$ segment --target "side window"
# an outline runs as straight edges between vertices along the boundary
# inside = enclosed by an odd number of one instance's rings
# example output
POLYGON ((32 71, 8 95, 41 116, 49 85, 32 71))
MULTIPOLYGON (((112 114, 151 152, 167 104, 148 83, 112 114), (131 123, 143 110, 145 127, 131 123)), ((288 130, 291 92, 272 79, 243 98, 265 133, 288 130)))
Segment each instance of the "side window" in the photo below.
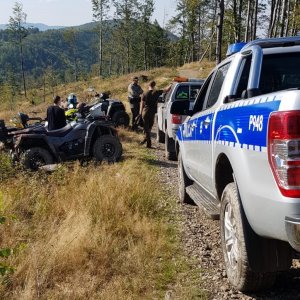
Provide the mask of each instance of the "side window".
POLYGON ((190 101, 194 101, 195 100, 198 93, 201 88, 201 86, 191 86, 190 89, 190 101))
POLYGON ((239 99, 243 98, 242 96, 243 92, 247 90, 248 81, 249 77, 251 62, 252 56, 250 55, 243 60, 242 64, 243 68, 239 80, 235 95, 236 95, 236 98, 239 99))
POLYGON ((204 101, 209 87, 214 74, 213 72, 205 81, 198 95, 197 96, 193 110, 193 113, 195 113, 199 112, 204 109, 203 108, 204 101))
POLYGON ((218 99, 224 80, 230 65, 230 63, 226 63, 228 64, 224 65, 218 69, 212 85, 210 91, 206 104, 206 108, 208 108, 214 105, 218 99))
POLYGON ((189 86, 185 85, 185 86, 183 85, 181 86, 179 86, 176 92, 175 96, 175 100, 182 100, 189 99, 189 86))

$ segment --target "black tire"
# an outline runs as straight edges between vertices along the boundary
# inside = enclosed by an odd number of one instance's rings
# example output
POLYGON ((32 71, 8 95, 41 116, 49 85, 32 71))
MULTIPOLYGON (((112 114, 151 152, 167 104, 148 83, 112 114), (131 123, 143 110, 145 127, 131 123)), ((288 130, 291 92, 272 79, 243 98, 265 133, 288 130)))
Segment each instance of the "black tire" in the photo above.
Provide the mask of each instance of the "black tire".
POLYGON ((112 117, 112 121, 114 122, 116 127, 121 126, 128 127, 129 125, 130 119, 128 114, 124 111, 118 111, 114 113, 112 117))
POLYGON ((165 133, 159 129, 158 123, 158 119, 156 116, 156 126, 157 124, 156 131, 156 139, 158 143, 164 143, 165 139, 165 133))
POLYGON ((34 147, 27 150, 22 154, 21 158, 21 162, 25 169, 27 169, 33 171, 37 171, 40 167, 45 165, 52 164, 53 162, 53 158, 49 151, 44 148, 40 147, 34 147))
POLYGON ((167 132, 165 134, 165 156, 168 160, 175 161, 177 160, 176 152, 170 151, 169 150, 169 146, 171 142, 175 143, 170 137, 169 139, 167 132))
POLYGON ((100 162, 104 161, 111 162, 115 162, 119 160, 122 154, 122 146, 117 137, 110 135, 103 135, 96 139, 96 140, 93 146, 93 156, 96 161, 100 162))
POLYGON ((257 251, 247 240, 248 233, 247 230, 252 230, 249 225, 242 208, 237 188, 235 183, 229 183, 224 190, 222 196, 220 223, 221 227, 221 236, 222 248, 227 275, 230 282, 235 288, 241 291, 256 291, 271 287, 274 283, 276 277, 276 273, 268 272, 255 272, 250 268, 249 257, 251 257, 253 251, 257 251))
POLYGON ((186 187, 187 187, 193 184, 193 181, 187 177, 187 176, 184 169, 182 161, 182 156, 180 151, 179 150, 178 157, 178 178, 179 196, 180 202, 183 203, 195 205, 194 201, 191 198, 186 192, 186 187))

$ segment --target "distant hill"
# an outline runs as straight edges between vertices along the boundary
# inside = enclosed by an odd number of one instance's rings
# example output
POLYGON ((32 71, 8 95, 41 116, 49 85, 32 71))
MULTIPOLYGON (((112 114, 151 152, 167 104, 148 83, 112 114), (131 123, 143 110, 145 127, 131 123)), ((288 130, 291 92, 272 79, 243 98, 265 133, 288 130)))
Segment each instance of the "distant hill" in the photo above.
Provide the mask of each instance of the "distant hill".
MULTIPOLYGON (((41 31, 52 30, 65 28, 67 26, 51 26, 41 23, 28 23, 24 24, 24 27, 29 28, 33 27, 34 28, 38 28, 40 32, 41 31)), ((7 24, 0 24, 0 30, 4 30, 7 29, 7 24)))
MULTIPOLYGON (((29 28, 28 33, 23 42, 24 68, 28 79, 35 84, 41 85, 45 78, 52 84, 59 82, 65 82, 74 81, 75 76, 78 78, 88 78, 90 73, 97 74, 98 62, 99 55, 98 51, 99 43, 99 34, 97 28, 97 22, 92 22, 77 26, 68 27, 58 26, 48 26, 44 24, 35 24, 29 23, 25 25, 29 28)), ((105 76, 123 73, 126 65, 126 59, 123 42, 122 36, 118 32, 118 21, 114 20, 106 20, 105 25, 103 48, 104 54, 103 58, 104 70, 102 74, 105 76)), ((2 29, 0 24, 0 85, 7 80, 11 82, 20 81, 20 70, 19 49, 13 41, 11 33, 8 30, 2 29), (11 75, 18 76, 15 78, 11 75)), ((149 42, 147 46, 148 62, 149 67, 159 67, 168 63, 168 44, 178 40, 178 37, 164 30, 158 24, 152 24, 149 38, 149 42)), ((138 33, 133 33, 134 38, 137 42, 132 45, 130 62, 131 64, 131 70, 142 70, 144 66, 143 43, 138 33)))

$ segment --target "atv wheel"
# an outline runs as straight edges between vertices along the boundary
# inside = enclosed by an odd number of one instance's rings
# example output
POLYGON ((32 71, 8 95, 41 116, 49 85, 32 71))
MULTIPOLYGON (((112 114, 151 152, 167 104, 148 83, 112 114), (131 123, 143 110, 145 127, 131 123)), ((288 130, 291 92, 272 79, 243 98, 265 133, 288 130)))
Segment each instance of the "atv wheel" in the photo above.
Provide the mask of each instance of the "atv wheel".
POLYGON ((96 140, 93 147, 93 157, 94 157, 96 161, 103 162, 101 161, 115 162, 119 160, 122 154, 122 146, 118 139, 115 137, 111 135, 103 135, 96 140))
POLYGON ((121 126, 128 127, 130 122, 129 115, 124 111, 118 111, 114 113, 112 117, 112 121, 114 122, 116 127, 121 126))
POLYGON ((35 147, 29 149, 24 152, 22 156, 21 161, 25 169, 28 169, 32 171, 37 171, 40 167, 45 165, 52 164, 53 162, 53 158, 49 151, 43 148, 39 147, 35 147))

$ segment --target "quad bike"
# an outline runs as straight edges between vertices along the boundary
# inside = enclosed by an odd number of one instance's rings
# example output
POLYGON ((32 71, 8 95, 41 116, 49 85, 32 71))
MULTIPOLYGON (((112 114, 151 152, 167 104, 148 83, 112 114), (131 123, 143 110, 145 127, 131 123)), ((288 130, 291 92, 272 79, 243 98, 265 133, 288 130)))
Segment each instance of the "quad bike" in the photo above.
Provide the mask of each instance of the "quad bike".
POLYGON ((14 126, 8 126, 10 127, 5 126, 4 120, 0 120, 0 142, 6 145, 6 147, 11 147, 8 145, 12 145, 13 141, 14 132, 19 131, 23 129, 40 126, 42 126, 42 123, 43 119, 39 117, 30 117, 26 114, 19 112, 17 115, 10 120, 13 125, 14 126), (30 121, 35 121, 34 123, 30 123, 30 121))
POLYGON ((112 121, 115 127, 121 126, 125 126, 125 127, 129 126, 129 116, 126 111, 124 105, 121 101, 109 98, 109 94, 103 92, 97 99, 95 103, 88 105, 84 103, 75 108, 73 107, 66 111, 66 117, 68 121, 77 120, 81 118, 85 118, 89 120, 108 120, 112 121))
POLYGON ((122 146, 119 140, 116 130, 108 124, 100 121, 92 121, 84 120, 76 122, 71 122, 61 129, 48 131, 45 126, 38 125, 14 131, 9 131, 6 127, 4 121, 0 119, 0 139, 10 151, 14 161, 20 162, 27 169, 34 171, 38 170, 42 166, 65 161, 78 159, 84 161, 88 159, 93 159, 96 161, 102 161, 115 162, 119 160, 122 154, 122 146))

